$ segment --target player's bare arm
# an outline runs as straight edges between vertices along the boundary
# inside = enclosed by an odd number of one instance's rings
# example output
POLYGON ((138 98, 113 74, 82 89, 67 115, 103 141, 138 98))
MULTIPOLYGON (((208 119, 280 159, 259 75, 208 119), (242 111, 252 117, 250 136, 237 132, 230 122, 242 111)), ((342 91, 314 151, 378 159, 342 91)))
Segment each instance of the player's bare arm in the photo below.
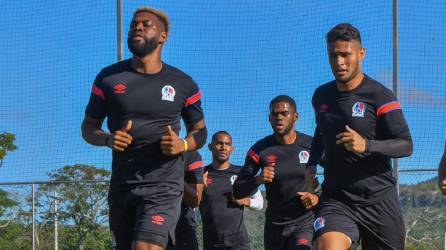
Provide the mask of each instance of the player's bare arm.
POLYGON ((201 201, 203 189, 204 184, 193 184, 184 182, 184 187, 183 202, 187 205, 193 208, 197 207, 200 203, 201 201))
POLYGON ((101 129, 103 120, 93 118, 85 116, 81 126, 82 134, 83 138, 89 143, 96 146, 106 146, 113 149, 117 151, 123 151, 133 142, 133 137, 129 133, 132 127, 132 121, 128 121, 125 127, 112 133, 107 133, 101 129))
POLYGON ((167 126, 166 133, 161 139, 161 149, 163 154, 168 155, 177 155, 183 152, 190 151, 194 151, 200 148, 204 145, 207 136, 207 132, 204 119, 193 124, 186 124, 187 135, 183 140, 172 130, 171 126, 167 126))

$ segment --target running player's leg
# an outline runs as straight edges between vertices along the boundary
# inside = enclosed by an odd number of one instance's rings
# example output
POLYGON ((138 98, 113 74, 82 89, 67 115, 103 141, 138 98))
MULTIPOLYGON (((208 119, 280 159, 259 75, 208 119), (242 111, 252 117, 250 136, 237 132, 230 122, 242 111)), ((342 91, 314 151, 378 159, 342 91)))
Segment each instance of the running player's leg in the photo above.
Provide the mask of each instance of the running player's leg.
POLYGON ((361 246, 363 250, 380 249, 387 249, 402 250, 405 246, 405 231, 404 222, 397 194, 395 192, 392 196, 375 205, 364 207, 359 207, 355 208, 356 213, 360 223, 361 246), (390 220, 393 223, 389 223, 390 220))
POLYGON ((165 249, 170 239, 175 243, 175 228, 180 214, 181 192, 169 187, 153 187, 151 188, 138 188, 133 190, 135 196, 139 197, 140 201, 137 207, 134 225, 133 244, 133 249, 148 249, 152 250, 165 249))
POLYGON ((284 250, 312 250, 313 228, 313 217, 309 217, 306 221, 298 221, 292 224, 285 227, 283 235, 287 237, 285 239, 284 250))
POLYGON ((316 211, 316 219, 314 223, 314 230, 315 250, 345 250, 349 249, 353 250, 357 248, 359 244, 359 230, 357 225, 353 218, 355 217, 349 212, 347 207, 341 203, 334 200, 330 199, 321 201, 317 210, 316 211))
POLYGON ((270 222, 266 221, 265 223, 264 234, 264 244, 265 250, 281 250, 283 246, 283 239, 282 234, 284 227, 284 226, 275 225, 270 222))
POLYGON ((110 228, 112 236, 113 245, 116 250, 126 250, 131 249, 132 241, 133 229, 134 225, 133 225, 136 208, 130 204, 130 196, 128 191, 120 191, 118 192, 110 192, 108 197, 109 211, 109 220, 110 228))

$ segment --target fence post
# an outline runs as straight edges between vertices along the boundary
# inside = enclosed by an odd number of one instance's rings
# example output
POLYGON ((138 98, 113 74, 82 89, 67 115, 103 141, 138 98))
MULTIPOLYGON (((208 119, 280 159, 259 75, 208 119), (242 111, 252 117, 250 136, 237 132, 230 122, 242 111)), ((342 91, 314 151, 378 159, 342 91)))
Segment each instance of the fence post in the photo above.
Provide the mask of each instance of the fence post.
MULTIPOLYGON (((398 90, 399 86, 398 73, 398 68, 399 64, 398 57, 398 44, 399 46, 398 39, 398 0, 393 0, 393 81, 392 90, 397 99, 398 99, 398 90)), ((392 158, 394 176, 396 179, 396 186, 398 195, 399 197, 399 174, 400 168, 398 159, 394 158, 393 160, 392 158)))
POLYGON ((32 249, 34 250, 36 249, 35 242, 35 185, 36 184, 32 183, 32 249))
POLYGON ((57 218, 58 220, 57 213, 58 209, 57 194, 57 187, 55 184, 54 189, 54 249, 57 250, 58 250, 58 223, 57 218))

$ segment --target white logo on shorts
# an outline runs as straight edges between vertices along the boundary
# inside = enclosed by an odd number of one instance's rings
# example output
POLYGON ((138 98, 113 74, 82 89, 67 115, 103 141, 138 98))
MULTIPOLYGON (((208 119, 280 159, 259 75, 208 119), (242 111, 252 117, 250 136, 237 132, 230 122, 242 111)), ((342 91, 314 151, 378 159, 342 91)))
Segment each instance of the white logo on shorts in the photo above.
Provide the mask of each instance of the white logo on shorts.
POLYGON ((176 93, 174 88, 173 87, 169 85, 165 85, 162 89, 161 91, 162 93, 162 98, 160 99, 173 102, 176 93))
POLYGON ((318 231, 323 228, 325 227, 325 219, 322 217, 318 217, 314 222, 314 231, 318 231))

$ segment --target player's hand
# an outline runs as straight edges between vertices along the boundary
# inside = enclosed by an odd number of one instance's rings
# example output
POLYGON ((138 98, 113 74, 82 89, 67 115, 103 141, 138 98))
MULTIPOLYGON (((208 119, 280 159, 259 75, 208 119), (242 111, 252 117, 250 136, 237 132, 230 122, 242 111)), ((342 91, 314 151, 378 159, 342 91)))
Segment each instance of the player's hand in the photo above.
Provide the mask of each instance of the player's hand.
POLYGON ((231 191, 231 199, 233 203, 239 206, 247 206, 251 205, 248 203, 250 203, 249 198, 236 199, 233 193, 231 191))
POLYGON ((311 209, 317 205, 319 201, 319 197, 316 195, 312 193, 308 192, 297 192, 298 197, 299 195, 300 200, 305 208, 306 209, 308 210, 311 209))
POLYGON ((256 178, 258 184, 268 183, 272 183, 275 175, 275 169, 276 163, 274 162, 270 162, 272 163, 268 163, 263 169, 262 173, 258 176, 256 178))
POLYGON ((446 179, 444 179, 440 181, 440 189, 443 195, 446 195, 446 179))
POLYGON ((131 130, 132 126, 132 122, 130 119, 127 123, 126 127, 123 128, 112 133, 109 135, 108 144, 106 145, 114 150, 122 152, 123 151, 132 143, 133 139, 129 132, 131 130))
POLYGON ((208 171, 206 171, 203 175, 204 186, 202 187, 207 188, 208 186, 208 171))
POLYGON ((346 149, 347 150, 352 152, 358 154, 364 153, 366 149, 366 140, 354 130, 352 129, 347 125, 346 127, 346 131, 338 134, 336 137, 337 139, 336 144, 343 144, 343 145, 346 149))
POLYGON ((312 188, 312 190, 316 190, 319 185, 319 183, 316 177, 316 166, 307 166, 305 169, 305 182, 307 185, 308 186, 312 188))
POLYGON ((172 130, 171 126, 167 126, 167 130, 164 136, 161 137, 161 150, 163 154, 168 155, 177 155, 183 152, 184 152, 184 141, 178 137, 178 135, 172 130))

